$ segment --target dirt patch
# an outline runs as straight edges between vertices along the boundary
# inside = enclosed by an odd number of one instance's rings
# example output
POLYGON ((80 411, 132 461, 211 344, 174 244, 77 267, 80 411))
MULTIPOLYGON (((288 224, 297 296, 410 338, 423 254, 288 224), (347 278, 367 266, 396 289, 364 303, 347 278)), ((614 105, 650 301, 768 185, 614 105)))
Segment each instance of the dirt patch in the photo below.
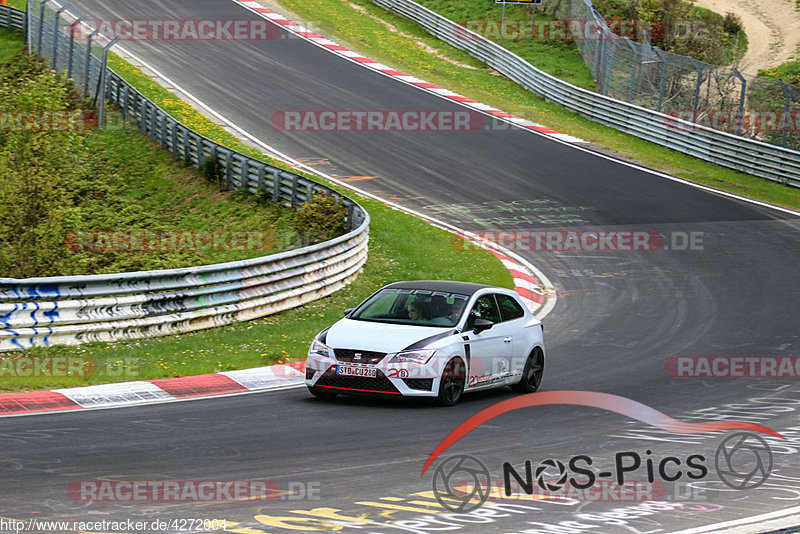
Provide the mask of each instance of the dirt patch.
POLYGON ((794 0, 694 0, 697 6, 709 9, 723 15, 729 11, 741 16, 748 39, 748 50, 737 66, 742 71, 753 75, 760 69, 765 69, 782 64, 798 57, 798 47, 800 47, 800 13, 794 0))

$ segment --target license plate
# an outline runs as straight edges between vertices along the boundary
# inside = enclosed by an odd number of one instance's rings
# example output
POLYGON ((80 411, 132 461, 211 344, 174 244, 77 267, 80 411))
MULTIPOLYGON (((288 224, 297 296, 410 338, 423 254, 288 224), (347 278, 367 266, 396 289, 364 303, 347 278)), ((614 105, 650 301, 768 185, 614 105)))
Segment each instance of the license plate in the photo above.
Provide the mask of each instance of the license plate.
POLYGON ((347 376, 351 376, 371 378, 377 378, 377 368, 368 367, 348 366, 338 365, 336 372, 338 375, 347 376))

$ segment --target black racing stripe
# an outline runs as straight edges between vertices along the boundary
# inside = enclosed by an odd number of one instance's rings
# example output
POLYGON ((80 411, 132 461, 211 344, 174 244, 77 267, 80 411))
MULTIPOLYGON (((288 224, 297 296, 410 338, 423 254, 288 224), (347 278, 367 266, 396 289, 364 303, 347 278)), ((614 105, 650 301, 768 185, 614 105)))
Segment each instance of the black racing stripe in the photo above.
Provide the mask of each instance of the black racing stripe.
POLYGON ((457 329, 452 331, 448 331, 425 338, 418 341, 406 347, 403 351, 419 349, 424 347, 438 340, 458 333, 457 329))

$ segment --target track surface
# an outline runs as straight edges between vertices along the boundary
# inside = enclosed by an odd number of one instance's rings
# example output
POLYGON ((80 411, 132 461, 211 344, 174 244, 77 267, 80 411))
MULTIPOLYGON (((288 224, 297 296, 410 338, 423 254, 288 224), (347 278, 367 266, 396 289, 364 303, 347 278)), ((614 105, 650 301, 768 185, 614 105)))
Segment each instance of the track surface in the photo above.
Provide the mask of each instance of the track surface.
MULTIPOLYGON (((800 298, 800 220, 781 213, 703 191, 520 130, 437 133, 291 133, 274 131, 269 120, 279 110, 448 110, 461 108, 440 98, 369 71, 299 39, 282 39, 265 42, 128 42, 125 47, 259 139, 296 158, 326 158, 320 170, 334 176, 375 176, 357 186, 469 230, 566 228, 627 229, 702 233, 702 250, 565 254, 520 252, 543 270, 560 291, 558 305, 546 320, 548 359, 543 388, 600 391, 635 399, 681 420, 739 419, 762 423, 796 441, 771 439, 776 464, 770 482, 752 491, 725 491, 713 471, 714 450, 726 434, 672 436, 608 411, 566 406, 530 408, 499 417, 463 439, 441 456, 470 452, 485 463, 499 482, 504 460, 516 465, 588 454, 601 467, 612 467, 614 452, 653 450, 653 457, 703 455, 712 460, 704 494, 670 499, 687 503, 683 507, 638 516, 606 514, 616 508, 635 509, 638 503, 525 501, 480 525, 410 500, 436 502, 412 494, 431 490, 432 470, 421 476, 422 464, 438 442, 467 417, 513 394, 503 391, 471 395, 453 409, 440 409, 408 402, 342 399, 328 404, 311 399, 303 389, 173 404, 1 420, 3 516, 75 519, 220 517, 260 532, 310 531, 325 527, 299 512, 325 507, 378 522, 360 532, 437 532, 431 518, 459 525, 447 531, 667 532, 800 505, 798 454, 800 390, 792 380, 670 379, 662 367, 669 356, 800 356, 796 315, 800 298), (287 490, 290 482, 319 484, 319 499, 264 503, 182 504, 76 503, 66 496, 69 482, 107 477, 125 479, 271 479, 287 490), (387 504, 407 507, 390 513, 387 504)), ((75 4, 94 17, 147 18, 250 18, 256 16, 226 0, 107 2, 81 0, 75 4)))

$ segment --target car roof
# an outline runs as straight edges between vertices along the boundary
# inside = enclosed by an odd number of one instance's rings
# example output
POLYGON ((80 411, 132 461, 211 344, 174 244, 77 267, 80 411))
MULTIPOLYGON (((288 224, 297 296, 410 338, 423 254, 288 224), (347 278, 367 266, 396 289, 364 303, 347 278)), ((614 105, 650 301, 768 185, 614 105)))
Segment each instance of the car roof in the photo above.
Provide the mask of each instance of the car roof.
POLYGON ((467 282, 451 281, 420 280, 418 281, 410 281, 396 282, 388 285, 383 289, 420 289, 460 294, 466 295, 470 296, 479 290, 487 288, 492 289, 499 289, 492 286, 467 282))

